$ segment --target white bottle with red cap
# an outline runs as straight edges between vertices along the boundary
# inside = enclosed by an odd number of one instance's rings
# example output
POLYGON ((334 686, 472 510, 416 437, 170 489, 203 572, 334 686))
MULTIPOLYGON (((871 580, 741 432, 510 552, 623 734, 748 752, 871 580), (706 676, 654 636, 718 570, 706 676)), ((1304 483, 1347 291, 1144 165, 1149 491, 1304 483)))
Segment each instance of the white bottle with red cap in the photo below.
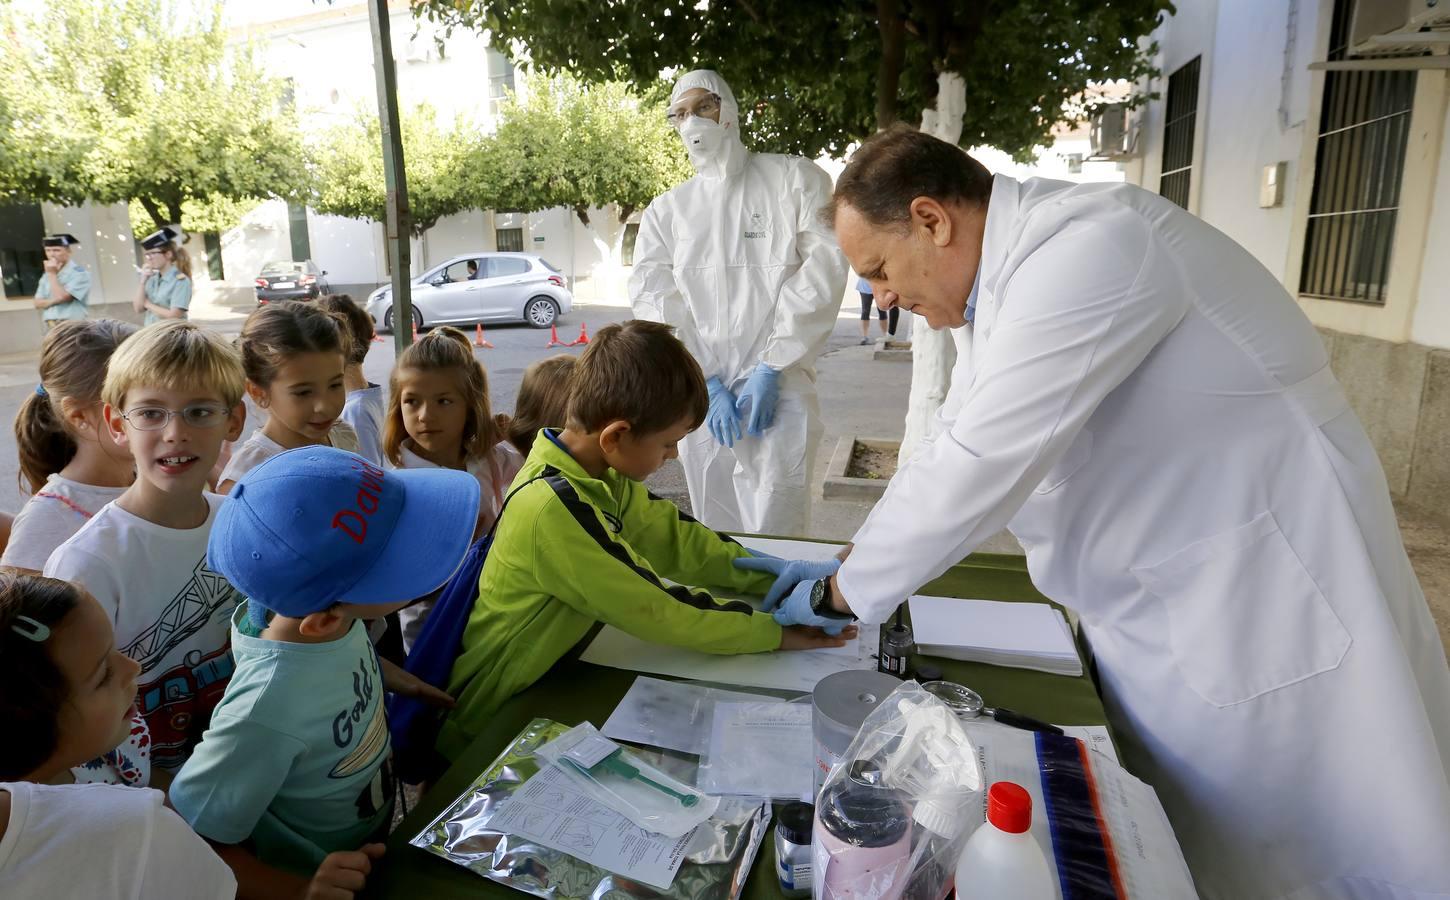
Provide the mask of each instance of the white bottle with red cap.
POLYGON ((987 821, 976 830, 967 842, 959 859, 955 874, 955 887, 958 900, 1055 900, 1057 893, 1046 856, 1030 830, 1032 814, 1031 795, 1016 783, 1002 781, 990 785, 987 801, 987 821))

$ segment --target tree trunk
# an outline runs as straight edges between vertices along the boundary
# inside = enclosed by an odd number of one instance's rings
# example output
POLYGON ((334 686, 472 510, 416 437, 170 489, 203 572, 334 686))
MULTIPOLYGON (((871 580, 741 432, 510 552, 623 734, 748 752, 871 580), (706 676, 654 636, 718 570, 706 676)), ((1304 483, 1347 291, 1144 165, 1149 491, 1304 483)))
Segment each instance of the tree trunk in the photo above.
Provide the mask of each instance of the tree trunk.
POLYGON ((876 126, 878 130, 884 129, 897 120, 897 98, 901 71, 904 58, 904 33, 905 23, 901 13, 900 0, 877 0, 877 22, 882 44, 882 50, 878 65, 876 108, 876 126))
POLYGON ((158 229, 167 224, 168 224, 156 202, 150 198, 141 196, 138 200, 152 220, 153 225, 158 229))
POLYGON ((179 226, 182 219, 182 206, 180 201, 173 200, 168 202, 167 209, 170 218, 168 224, 179 226))
MULTIPOLYGON (((934 330, 926 326, 924 319, 914 318, 912 322, 912 376, 904 434, 898 457, 898 466, 904 465, 920 444, 931 432, 932 424, 947 395, 957 354, 951 329, 934 330)), ((954 72, 939 73, 936 107, 923 110, 922 131, 954 144, 960 139, 965 111, 965 86, 961 77, 954 72)))

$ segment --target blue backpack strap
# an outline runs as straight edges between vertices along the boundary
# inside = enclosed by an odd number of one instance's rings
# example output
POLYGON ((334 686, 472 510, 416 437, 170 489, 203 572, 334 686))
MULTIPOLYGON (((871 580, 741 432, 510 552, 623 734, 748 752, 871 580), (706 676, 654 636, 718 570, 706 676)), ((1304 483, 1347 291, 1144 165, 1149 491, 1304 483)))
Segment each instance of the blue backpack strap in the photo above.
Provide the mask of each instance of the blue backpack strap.
MULTIPOLYGON (((511 491, 489 531, 468 549, 461 563, 443 587, 407 657, 404 669, 440 690, 446 690, 453 666, 461 650, 463 634, 479 594, 480 580, 490 546, 510 499, 530 483, 545 477, 546 473, 531 478, 511 491)), ((400 778, 410 783, 421 781, 436 773, 441 759, 433 748, 446 711, 427 704, 416 698, 388 695, 387 712, 394 754, 394 767, 400 778)))

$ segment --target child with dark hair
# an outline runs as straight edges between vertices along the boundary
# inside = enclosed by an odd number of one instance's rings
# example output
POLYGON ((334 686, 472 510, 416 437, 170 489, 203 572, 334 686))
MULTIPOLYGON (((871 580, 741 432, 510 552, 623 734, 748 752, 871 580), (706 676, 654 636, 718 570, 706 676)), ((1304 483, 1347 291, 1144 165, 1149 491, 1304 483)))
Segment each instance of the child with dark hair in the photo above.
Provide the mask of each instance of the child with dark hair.
MULTIPOLYGON (((141 897, 234 898, 238 881, 230 869, 152 789, 93 784, 60 784, 69 770, 115 745, 130 730, 140 666, 117 647, 108 617, 94 598, 70 583, 36 576, 0 574, 0 717, 9 731, 0 746, 0 882, 7 897, 141 897)), ((333 854, 322 861, 310 880, 273 873, 292 895, 352 898, 382 847, 378 846, 333 854)))
POLYGON ((540 430, 546 427, 562 428, 567 420, 569 397, 569 385, 577 358, 570 354, 558 354, 534 363, 527 367, 521 381, 512 416, 501 414, 496 418, 507 440, 524 456, 528 454, 540 430))
POLYGON ((248 398, 268 414, 267 423, 234 450, 218 480, 218 493, 226 494, 241 476, 266 459, 288 449, 319 444, 353 452, 360 450, 356 432, 339 419, 346 403, 345 370, 354 343, 345 320, 311 304, 287 301, 264 305, 248 316, 239 341, 248 398))
POLYGON ((104 506, 121 495, 134 479, 134 465, 129 451, 115 443, 102 415, 101 393, 108 360, 123 341, 138 330, 133 325, 110 319, 84 319, 59 322, 44 338, 39 366, 40 382, 20 408, 14 427, 22 474, 32 495, 15 519, 0 565, 39 572, 52 552, 104 506))
POLYGON ((500 519, 481 575, 479 591, 447 689, 458 701, 443 723, 436 749, 445 757, 455 759, 504 700, 532 684, 601 620, 645 640, 723 654, 840 646, 856 632, 849 629, 834 637, 814 628, 782 627, 770 616, 743 602, 718 600, 694 584, 733 594, 763 594, 773 585, 771 576, 737 568, 733 561, 752 555, 745 547, 695 521, 671 502, 652 496, 641 482, 677 454, 677 443, 704 421, 708 400, 701 368, 666 324, 634 321, 603 327, 577 361, 571 380, 569 412, 564 428, 541 430, 511 492, 509 510, 500 519))
POLYGON ((383 458, 381 446, 383 422, 386 412, 386 399, 383 386, 369 382, 363 372, 363 366, 375 334, 372 317, 347 294, 331 294, 320 297, 316 304, 346 323, 352 339, 344 373, 346 400, 340 419, 353 429, 357 436, 360 455, 381 466, 383 458))

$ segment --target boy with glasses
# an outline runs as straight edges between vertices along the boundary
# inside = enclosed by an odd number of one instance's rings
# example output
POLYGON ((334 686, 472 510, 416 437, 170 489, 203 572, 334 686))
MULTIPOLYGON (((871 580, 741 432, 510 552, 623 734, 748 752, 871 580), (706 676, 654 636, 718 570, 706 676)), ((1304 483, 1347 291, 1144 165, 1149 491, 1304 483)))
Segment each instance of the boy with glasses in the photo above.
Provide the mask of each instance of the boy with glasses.
POLYGON ((180 766, 202 735, 234 669, 229 646, 230 617, 240 598, 227 580, 206 565, 207 541, 223 497, 207 492, 207 479, 225 441, 237 439, 243 424, 242 396, 244 379, 240 358, 221 336, 179 319, 146 327, 127 340, 110 359, 102 394, 106 422, 116 443, 128 449, 136 467, 136 482, 53 552, 44 569, 45 575, 77 583, 94 596, 114 622, 117 646, 141 666, 136 703, 151 732, 153 766, 172 771, 180 766))

